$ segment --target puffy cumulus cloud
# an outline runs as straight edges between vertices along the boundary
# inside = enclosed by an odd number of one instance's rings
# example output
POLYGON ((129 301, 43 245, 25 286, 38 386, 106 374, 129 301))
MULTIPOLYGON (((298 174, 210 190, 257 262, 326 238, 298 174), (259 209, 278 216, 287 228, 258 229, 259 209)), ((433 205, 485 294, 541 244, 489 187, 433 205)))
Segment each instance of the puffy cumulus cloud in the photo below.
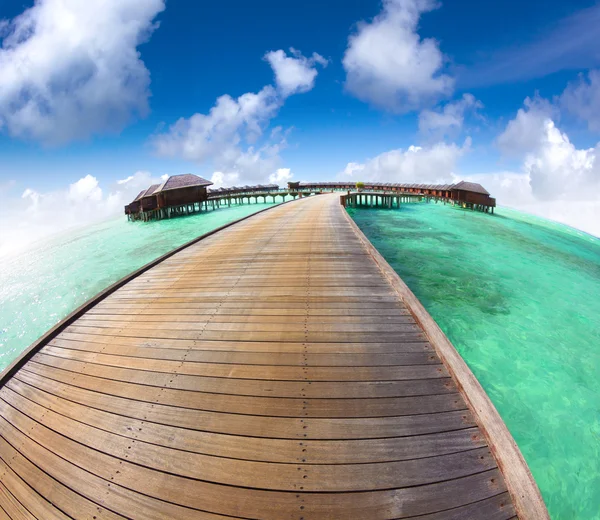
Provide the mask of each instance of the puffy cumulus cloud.
POLYGON ((272 51, 265 54, 265 60, 269 62, 275 74, 275 78, 277 86, 283 98, 293 94, 307 92, 313 89, 318 72, 315 66, 317 64, 326 67, 329 61, 316 52, 309 58, 304 57, 297 49, 290 48, 291 57, 282 50, 272 51))
POLYGON ((451 93, 454 85, 454 79, 443 73, 444 58, 437 41, 430 38, 422 39, 417 31, 419 20, 422 14, 437 8, 439 4, 434 0, 383 0, 383 10, 369 23, 362 22, 358 24, 356 32, 349 37, 348 46, 343 59, 343 65, 347 74, 346 89, 360 99, 376 106, 396 112, 403 112, 417 109, 451 93))
POLYGON ((365 165, 360 163, 353 162, 349 162, 341 173, 342 177, 346 176, 350 176, 351 177, 360 172, 364 171, 365 167, 365 165))
POLYGON ((280 185, 284 185, 293 178, 293 175, 290 168, 279 168, 276 172, 270 175, 269 179, 270 183, 274 183, 280 185))
MULTIPOLYGON (((102 191, 96 178, 89 174, 70 185, 67 195, 68 199, 76 203, 95 202, 102 200, 102 191)), ((131 180, 126 182, 121 182, 121 185, 127 184, 131 180)))
POLYGON ((553 121, 549 120, 545 124, 539 147, 527 154, 524 167, 529 174, 534 195, 544 200, 577 200, 594 199, 600 201, 600 142, 594 148, 584 149, 578 149, 571 143, 567 134, 563 133, 555 126, 553 121))
POLYGON ((424 134, 440 137, 451 133, 460 131, 463 127, 465 116, 468 112, 477 113, 478 110, 483 108, 483 104, 471 94, 465 93, 460 100, 447 103, 441 108, 434 110, 427 109, 420 112, 418 123, 420 132, 424 134))
POLYGON ((505 130, 498 138, 498 143, 505 154, 524 157, 523 172, 529 176, 533 196, 541 200, 573 200, 600 199, 599 191, 600 187, 600 143, 590 149, 577 149, 566 134, 558 129, 549 112, 541 109, 539 103, 533 104, 526 99, 526 106, 518 111, 516 118, 510 121, 505 130))
POLYGON ((586 121, 590 130, 600 132, 600 70, 591 70, 587 76, 581 75, 576 82, 570 83, 557 101, 560 107, 580 119, 586 121))
MULTIPOLYGON (((228 95, 221 96, 207 114, 197 113, 188 118, 182 118, 169 127, 167 131, 154 136, 151 142, 159 155, 181 158, 199 163, 211 162, 214 169, 216 184, 241 183, 245 184, 264 183, 281 167, 280 153, 287 145, 288 132, 277 126, 267 135, 265 131, 282 106, 287 96, 307 91, 313 85, 316 74, 307 76, 298 75, 289 71, 289 65, 282 66, 273 56, 269 61, 276 76, 277 87, 268 84, 257 93, 246 93, 235 99, 228 95)), ((293 50, 294 58, 287 58, 283 51, 275 51, 275 55, 298 62, 300 68, 326 60, 315 53, 311 59, 303 58, 297 51, 293 50)))
POLYGON ((474 181, 483 183, 498 199, 498 203, 558 221, 600 237, 600 143, 591 148, 579 149, 570 141, 569 137, 556 126, 546 103, 533 103, 527 99, 525 108, 519 110, 515 119, 510 121, 497 141, 505 154, 521 156, 523 161, 521 172, 508 172, 472 177, 474 181))
POLYGON ((457 162, 470 148, 471 141, 468 137, 462 146, 440 142, 431 146, 424 147, 412 146, 406 149, 400 149, 388 151, 368 160, 364 164, 356 163, 349 163, 339 177, 344 178, 351 177, 358 181, 409 183, 447 183, 453 180, 457 162))
POLYGON ((222 187, 233 186, 237 184, 239 179, 239 174, 234 172, 235 173, 226 173, 218 171, 214 172, 210 179, 213 184, 212 189, 216 189, 222 187))
POLYGON ((164 0, 36 0, 34 5, 12 20, 4 22, 0 32, 4 37, 0 51, 0 126, 12 136, 40 141, 49 144, 58 144, 76 139, 81 139, 100 132, 121 130, 131 118, 137 115, 144 116, 148 111, 148 104, 150 76, 137 50, 138 45, 147 40, 157 25, 152 21, 165 7, 164 0))
POLYGON ((235 99, 228 95, 221 96, 207 114, 196 113, 189 118, 181 118, 169 128, 168 132, 155 137, 153 142, 157 152, 161 155, 175 157, 179 157, 197 162, 202 162, 215 157, 227 157, 239 155, 238 145, 244 140, 251 142, 262 136, 263 128, 278 112, 282 102, 273 86, 266 86, 257 93, 246 93, 235 99))
POLYGON ((540 147, 544 138, 545 128, 550 120, 551 123, 553 117, 557 115, 556 109, 551 103, 546 100, 537 97, 535 98, 526 98, 523 108, 519 109, 515 118, 509 121, 506 128, 496 140, 498 146, 502 152, 506 155, 514 157, 520 157, 540 147))
POLYGON ((28 187, 19 195, 16 182, 11 182, 6 189, 0 190, 0 203, 3 208, 3 218, 0 224, 0 256, 9 255, 20 251, 32 243, 41 240, 66 229, 83 226, 122 213, 124 205, 128 204, 141 190, 147 188, 150 184, 160 182, 148 172, 140 171, 103 189, 95 176, 87 175, 61 189, 44 192, 28 187))

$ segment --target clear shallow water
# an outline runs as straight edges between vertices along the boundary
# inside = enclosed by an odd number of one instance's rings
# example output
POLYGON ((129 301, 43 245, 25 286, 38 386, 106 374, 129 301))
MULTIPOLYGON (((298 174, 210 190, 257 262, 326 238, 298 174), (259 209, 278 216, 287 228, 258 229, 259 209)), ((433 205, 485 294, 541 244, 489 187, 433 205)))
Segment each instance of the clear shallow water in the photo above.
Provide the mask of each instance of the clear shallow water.
POLYGON ((537 481, 553 520, 600 519, 600 240, 567 227, 502 208, 493 216, 437 204, 406 204, 400 210, 348 209, 354 220, 421 301, 459 351, 492 399, 521 449, 537 481))
POLYGON ((174 219, 148 223, 130 222, 123 216, 95 225, 56 236, 42 245, 14 258, 4 259, 0 265, 0 371, 4 368, 26 348, 55 324, 84 302, 105 288, 129 273, 163 254, 192 239, 225 224, 273 205, 268 203, 237 206, 174 219))

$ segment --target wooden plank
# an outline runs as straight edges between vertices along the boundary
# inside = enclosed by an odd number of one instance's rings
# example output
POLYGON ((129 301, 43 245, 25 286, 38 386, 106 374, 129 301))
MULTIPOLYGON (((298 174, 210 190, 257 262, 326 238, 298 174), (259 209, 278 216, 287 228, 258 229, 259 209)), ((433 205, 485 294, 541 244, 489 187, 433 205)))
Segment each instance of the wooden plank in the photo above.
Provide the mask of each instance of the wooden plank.
POLYGON ((61 340, 91 342, 106 345, 110 344, 128 346, 173 348, 184 349, 224 351, 267 352, 277 353, 283 350, 287 352, 336 353, 340 354, 357 352, 386 353, 417 352, 425 351, 429 352, 433 350, 427 342, 419 338, 412 340, 399 340, 395 343, 383 343, 379 342, 371 343, 349 342, 344 343, 310 342, 276 342, 240 341, 191 340, 172 338, 151 338, 135 336, 112 336, 67 332, 63 332, 56 338, 61 340))
POLYGON ((463 405, 458 393, 409 397, 369 399, 368 405, 361 399, 340 399, 280 398, 206 393, 162 387, 151 391, 147 386, 111 380, 75 373, 40 365, 35 368, 31 366, 32 372, 49 380, 72 385, 96 392, 143 402, 164 404, 173 407, 238 414, 278 417, 320 418, 383 417, 436 413, 462 409, 463 405))
POLYGON ((418 520, 464 520, 472 518, 483 518, 487 520, 510 520, 517 517, 514 516, 515 510, 508 492, 504 492, 490 498, 460 507, 418 517, 418 520))
MULTIPOLYGON (((133 518, 159 520, 174 518, 185 520, 222 520, 226 517, 179 506, 138 493, 118 484, 109 472, 104 473, 105 478, 101 478, 68 461, 71 457, 67 454, 61 457, 56 455, 41 444, 35 442, 0 417, 0 450, 4 453, 10 453, 12 465, 16 471, 43 492, 52 493, 56 490, 56 482, 61 482, 60 490, 68 490, 64 496, 59 493, 51 494, 65 510, 70 512, 73 518, 92 518, 96 516, 97 520, 116 520, 122 518, 133 518), (85 507, 82 497, 90 501, 97 500, 102 504, 94 504, 92 509, 85 507), (52 480, 51 489, 48 488, 48 478, 52 480), (105 509, 104 504, 110 504, 111 510, 105 509), (13 445, 19 445, 18 451, 13 445)), ((116 476, 120 470, 114 466, 111 470, 116 476)), ((44 516, 37 520, 45 520, 44 516)))
POLYGON ((451 378, 441 378, 403 381, 330 382, 313 381, 308 385, 301 381, 242 380, 229 378, 217 378, 213 377, 178 375, 174 379, 172 373, 119 368, 40 354, 31 363, 31 368, 39 364, 77 373, 83 373, 92 376, 160 388, 164 387, 220 394, 278 397, 341 398, 351 399, 432 395, 450 393, 456 393, 458 390, 451 378))
MULTIPOLYGON (((433 512, 459 504, 484 499, 505 491, 498 471, 494 469, 469 476, 427 485, 399 489, 356 493, 312 493, 304 490, 304 478, 301 493, 295 493, 227 486, 170 475, 109 456, 81 445, 57 434, 41 425, 33 429, 29 433, 43 442, 35 442, 0 416, 0 435, 9 441, 21 443, 33 459, 52 472, 52 464, 60 465, 60 461, 67 458, 92 475, 96 475, 112 486, 118 486, 148 497, 163 505, 172 504, 216 514, 236 516, 243 512, 248 516, 276 520, 285 517, 297 517, 302 503, 304 513, 322 517, 324 513, 337 517, 347 514, 344 518, 360 519, 369 518, 384 518, 386 514, 401 518, 420 512, 433 512), (42 444, 52 447, 52 451, 43 449, 42 444)), ((71 483, 76 488, 82 488, 91 478, 87 477, 81 481, 71 483)), ((301 466, 299 473, 303 478, 304 474, 301 466)), ((171 518, 185 518, 180 514, 171 518)))
POLYGON ((146 309, 148 313, 159 311, 168 311, 167 313, 215 314, 248 316, 254 314, 267 316, 271 315, 282 316, 300 315, 305 316, 387 316, 410 315, 409 311, 397 302, 382 304, 371 303, 368 307, 358 304, 333 302, 325 304, 313 301, 308 309, 305 302, 280 302, 276 303, 260 302, 253 302, 251 309, 245 303, 235 302, 226 302, 218 303, 195 301, 185 303, 153 301, 151 308, 149 300, 144 299, 124 301, 108 299, 104 302, 100 303, 90 312, 94 312, 106 309, 114 309, 120 311, 127 309, 133 310, 146 309))
POLYGON ((0 390, 0 396, 15 408, 25 410, 28 406, 27 400, 59 414, 95 427, 129 438, 184 451, 237 459, 292 463, 305 462, 312 464, 353 464, 415 459, 459 452, 486 446, 483 437, 477 434, 477 429, 472 427, 440 433, 419 435, 410 437, 397 437, 335 441, 306 440, 301 442, 289 439, 256 438, 197 431, 146 422, 91 408, 57 397, 15 380, 10 382, 8 386, 0 390))
POLYGON ((242 415, 173 407, 161 404, 153 404, 100 393, 46 379, 31 372, 21 371, 18 375, 18 380, 56 396, 90 407, 141 420, 195 430, 253 437, 262 437, 290 439, 319 439, 324 440, 361 439, 416 435, 456 430, 474 426, 472 415, 466 410, 433 414, 424 414, 404 416, 366 418, 297 418, 242 415))
POLYGON ((2 507, 10 519, 15 520, 37 520, 30 511, 23 506, 8 490, 2 481, 0 481, 0 503, 2 503, 2 507))
MULTIPOLYGON (((292 333, 309 331, 313 333, 373 333, 394 335, 398 333, 417 333, 421 330, 413 323, 361 323, 357 324, 351 323, 311 323, 309 328, 308 323, 270 323, 266 322, 242 323, 230 323, 214 322, 210 320, 202 321, 141 320, 147 333, 156 330, 201 331, 262 332, 292 333)), ((135 318, 127 320, 106 320, 92 315, 81 319, 77 322, 82 326, 109 328, 126 328, 135 323, 139 326, 140 322, 135 318)))
POLYGON ((0 505, 0 520, 11 520, 6 511, 0 505))
POLYGON ((367 327, 371 325, 386 325, 409 324, 414 325, 414 319, 410 316, 322 316, 310 317, 305 314, 293 316, 271 316, 244 314, 246 315, 215 315, 215 313, 204 315, 193 315, 187 314, 181 315, 177 312, 169 314, 149 313, 145 311, 139 312, 112 314, 89 312, 86 316, 86 320, 121 322, 131 323, 133 321, 148 323, 186 323, 205 324, 209 323, 230 324, 267 324, 271 325, 282 324, 289 331, 288 326, 296 327, 299 323, 305 328, 311 328, 326 325, 331 325, 359 327, 367 327))
MULTIPOLYGON (((18 503, 21 504, 21 508, 26 509, 22 504, 26 504, 26 508, 33 518, 47 520, 66 520, 70 517, 55 506, 59 505, 55 502, 56 488, 56 482, 53 489, 45 488, 43 496, 27 484, 4 460, 0 458, 0 472, 2 485, 4 485, 7 492, 11 494, 18 503)), ((68 502, 78 503, 78 511, 71 510, 71 514, 90 514, 93 516, 98 516, 98 509, 96 505, 87 501, 77 500, 79 497, 70 492, 68 502)), ((39 488, 38 479, 43 482, 47 477, 43 473, 38 471, 34 480, 33 485, 39 488)), ((18 463, 14 463, 14 459, 16 455, 12 452, 12 457, 8 460, 16 467, 20 467, 18 463)), ((5 444, 2 450, 3 454, 10 453, 5 444)), ((103 518, 110 518, 104 514, 103 518)), ((112 518, 120 518, 118 517, 112 516, 112 518)))
POLYGON ((71 351, 78 351, 145 359, 187 361, 185 362, 249 365, 275 365, 327 367, 341 366, 348 367, 420 365, 439 364, 439 359, 430 351, 369 354, 365 352, 353 353, 324 353, 282 352, 271 353, 238 351, 187 350, 156 347, 131 347, 120 345, 84 342, 63 341, 55 338, 40 352, 52 355, 57 352, 65 351, 66 356, 71 351))
POLYGON ((176 329, 164 330, 157 328, 149 331, 140 324, 140 328, 127 327, 123 328, 113 327, 94 327, 78 324, 69 326, 65 331, 70 333, 91 334, 110 336, 120 336, 165 339, 184 339, 214 341, 250 341, 267 342, 271 341, 282 342, 302 342, 353 343, 357 342, 372 343, 395 343, 407 341, 426 341, 425 335, 421 331, 393 333, 358 333, 336 332, 327 333, 323 332, 289 332, 285 331, 275 332, 206 331, 184 331, 176 329))
POLYGON ((124 368, 139 368, 150 371, 162 372, 166 369, 172 373, 201 376, 224 377, 239 379, 251 379, 291 381, 383 381, 446 378, 448 374, 442 364, 429 364, 405 366, 353 366, 349 367, 331 366, 324 367, 318 366, 256 365, 234 365, 218 363, 184 363, 153 359, 128 358, 124 356, 117 356, 48 347, 44 352, 60 357, 124 368))
POLYGON ((217 307, 208 310, 180 309, 171 310, 167 309, 156 309, 151 308, 129 309, 125 308, 117 309, 95 309, 86 314, 90 316, 101 317, 106 320, 122 321, 130 316, 136 316, 137 321, 141 322, 161 320, 178 322, 183 321, 196 321, 209 320, 216 323, 248 323, 252 322, 285 323, 305 323, 309 325, 313 323, 415 323, 411 316, 401 315, 394 311, 389 315, 382 315, 377 309, 372 315, 358 314, 310 314, 301 310, 284 313, 275 309, 258 309, 255 313, 250 309, 241 310, 236 314, 232 312, 217 311, 217 307))
POLYGON ((361 479, 356 479, 357 466, 350 464, 334 464, 269 463, 224 457, 217 457, 159 446, 137 439, 127 438, 81 423, 29 402, 27 416, 0 399, 0 415, 13 426, 37 442, 52 438, 52 446, 73 446, 71 440, 115 458, 167 474, 232 486, 295 492, 302 485, 306 491, 327 492, 370 491, 421 485, 477 474, 495 468, 496 464, 487 447, 477 448, 461 452, 416 459, 389 462, 365 463, 360 465, 361 479))

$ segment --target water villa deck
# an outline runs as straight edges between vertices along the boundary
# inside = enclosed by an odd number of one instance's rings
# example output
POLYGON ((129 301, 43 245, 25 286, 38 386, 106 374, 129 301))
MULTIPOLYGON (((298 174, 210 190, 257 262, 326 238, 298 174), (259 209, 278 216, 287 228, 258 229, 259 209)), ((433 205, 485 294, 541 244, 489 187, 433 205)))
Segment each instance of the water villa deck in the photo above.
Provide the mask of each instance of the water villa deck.
POLYGON ((337 195, 324 194, 273 207, 204 237, 138 271, 91 300, 36 343, 5 372, 0 382, 0 519, 226 519, 365 520, 415 518, 419 520, 549 518, 534 480, 502 420, 466 365, 417 300, 347 216, 337 195))

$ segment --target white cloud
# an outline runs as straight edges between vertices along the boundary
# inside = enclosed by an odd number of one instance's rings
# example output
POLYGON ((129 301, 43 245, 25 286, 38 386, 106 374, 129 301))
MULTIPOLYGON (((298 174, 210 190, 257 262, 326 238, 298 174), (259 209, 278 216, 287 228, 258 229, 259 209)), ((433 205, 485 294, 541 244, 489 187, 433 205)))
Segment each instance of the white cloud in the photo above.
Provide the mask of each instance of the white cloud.
POLYGON ((128 204, 141 190, 158 181, 148 172, 140 171, 116 183, 107 189, 102 189, 98 180, 93 175, 87 175, 64 188, 42 193, 28 186, 19 197, 15 191, 18 183, 12 183, 9 189, 0 191, 0 204, 3 209, 3 218, 0 222, 0 256, 14 254, 34 242, 45 239, 52 235, 67 229, 78 227, 102 220, 114 215, 122 214, 124 205, 128 204))
POLYGON ((342 62, 347 74, 346 89, 360 99, 376 106, 396 112, 403 112, 417 109, 451 93, 453 89, 454 81, 449 75, 443 73, 444 58, 437 41, 430 38, 422 39, 417 32, 420 16, 424 13, 435 9, 440 5, 434 0, 383 0, 383 10, 369 23, 362 22, 358 24, 357 31, 349 37, 349 44, 342 62))
POLYGON ((210 189, 216 189, 222 187, 234 186, 234 185, 238 184, 239 174, 235 173, 226 173, 218 171, 214 172, 210 180, 213 184, 210 189))
POLYGON ((508 123, 506 128, 502 134, 497 138, 497 144, 503 153, 508 156, 519 157, 541 147, 544 138, 547 121, 551 121, 556 112, 555 108, 546 100, 537 97, 533 99, 526 98, 524 104, 524 108, 519 109, 515 118, 508 123))
POLYGON ((526 100, 526 107, 518 111, 516 118, 509 122, 506 129, 498 138, 498 143, 505 154, 524 156, 523 171, 529 176, 533 196, 540 200, 600 200, 600 143, 590 149, 577 149, 566 133, 559 131, 549 113, 539 108, 540 104, 526 100))
POLYGON ((68 199, 76 203, 97 202, 102 200, 102 191, 96 178, 88 174, 69 186, 68 199))
POLYGON ((567 134, 560 131, 552 118, 553 107, 542 100, 534 102, 528 99, 497 140, 504 154, 523 157, 522 171, 518 173, 507 172, 491 175, 472 176, 477 182, 482 182, 501 204, 561 222, 600 237, 600 143, 591 148, 579 149, 571 142, 567 134))
POLYGON ((279 168, 275 173, 270 175, 269 179, 270 183, 278 184, 279 186, 283 186, 292 179, 293 175, 290 168, 279 168))
POLYGON ((465 93, 462 98, 456 101, 447 103, 441 108, 434 110, 425 109, 419 115, 419 129, 422 134, 431 134, 440 137, 454 131, 460 131, 463 125, 466 112, 475 112, 479 109, 483 108, 483 104, 479 101, 471 94, 465 93))
POLYGON ((558 100, 559 106, 574 115, 578 118, 588 123, 588 128, 593 131, 600 132, 600 70, 593 70, 588 73, 587 77, 580 75, 578 81, 569 84, 558 100))
POLYGON ((368 160, 364 164, 356 163, 349 163, 341 174, 340 178, 351 177, 357 181, 408 183, 447 183, 453 180, 458 159, 470 149, 471 142, 469 137, 462 146, 440 142, 432 146, 423 147, 411 146, 407 149, 400 149, 388 151, 368 160))
POLYGON ((290 48, 291 57, 282 50, 268 52, 265 56, 265 60, 269 62, 274 72, 277 86, 282 96, 287 97, 293 94, 308 92, 314 87, 315 79, 318 73, 315 67, 316 64, 326 67, 329 61, 317 53, 313 53, 312 58, 307 58, 294 48, 290 48))
POLYGON ((137 115, 144 116, 148 111, 148 104, 150 76, 137 50, 138 45, 147 40, 156 26, 152 20, 166 7, 163 0, 37 0, 34 5, 12 20, 5 23, 2 31, 5 36, 0 51, 0 126, 12 136, 36 140, 49 144, 59 144, 72 140, 85 138, 96 133, 121 130, 131 118, 137 115))
MULTIPOLYGON (((279 87, 267 85, 257 93, 246 93, 235 99, 228 95, 221 96, 207 114, 197 113, 188 118, 181 118, 165 132, 153 137, 153 145, 159 155, 181 158, 199 163, 211 162, 218 182, 228 184, 232 182, 247 184, 264 183, 281 167, 280 151, 287 146, 287 132, 278 127, 273 128, 269 136, 264 135, 269 123, 277 114, 289 94, 304 92, 314 83, 314 75, 304 76, 289 72, 289 64, 285 66, 286 72, 281 73, 281 63, 271 63, 279 87)), ((292 49, 295 58, 285 58, 295 62, 301 69, 309 63, 324 63, 324 59, 315 53, 309 60, 292 49)), ((276 51, 277 56, 286 56, 282 51, 276 51)))
POLYGON ((256 140, 262 133, 263 128, 275 116, 283 101, 272 86, 266 86, 257 93, 247 93, 235 99, 228 95, 220 96, 208 114, 196 113, 188 119, 181 118, 169 128, 168 132, 155 137, 154 144, 158 153, 165 156, 178 157, 197 162, 202 162, 215 157, 240 156, 238 145, 244 140, 251 142, 256 140))
POLYGON ((354 162, 349 162, 346 166, 342 172, 341 173, 341 177, 346 176, 353 177, 357 172, 361 172, 365 170, 365 165, 363 164, 358 163, 354 162))

